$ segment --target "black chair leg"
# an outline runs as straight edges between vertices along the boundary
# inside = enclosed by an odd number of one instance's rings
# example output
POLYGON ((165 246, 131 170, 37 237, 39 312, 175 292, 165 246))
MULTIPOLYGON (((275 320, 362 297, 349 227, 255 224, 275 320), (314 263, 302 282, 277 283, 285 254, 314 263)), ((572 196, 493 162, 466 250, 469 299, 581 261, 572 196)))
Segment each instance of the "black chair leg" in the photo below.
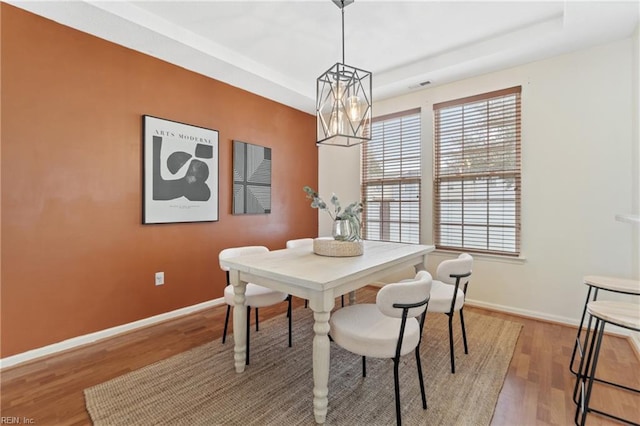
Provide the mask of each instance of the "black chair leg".
POLYGON ((419 351, 420 347, 418 346, 415 351, 417 366, 418 373, 419 377, 419 381, 421 392, 423 407, 423 409, 427 409, 426 395, 425 390, 423 377, 421 365, 421 361, 419 351))
POLYGON ((258 309, 256 306, 255 311, 255 317, 256 327, 256 331, 259 331, 259 327, 258 314, 258 309))
POLYGON ((452 374, 455 374, 455 362, 454 349, 453 334, 452 325, 453 315, 449 315, 449 334, 450 348, 451 366, 451 370, 452 374))
POLYGON ((224 327, 222 341, 223 345, 225 343, 226 339, 227 332, 229 319, 231 306, 229 305, 227 305, 227 309, 226 314, 224 327))
POLYGON ((459 312, 460 316, 460 317, 462 332, 464 346, 465 354, 468 354, 468 347, 467 343, 465 326, 464 321, 463 312, 463 308, 461 308, 459 312))
POLYGON ((362 376, 365 377, 366 377, 366 357, 364 356, 362 356, 362 376))
POLYGON ((289 330, 288 339, 288 346, 292 348, 292 297, 290 294, 287 299, 288 299, 288 311, 287 309, 288 321, 289 330))
MULTIPOLYGON (((249 366, 250 352, 250 316, 251 308, 249 305, 247 308, 247 314, 246 335, 246 357, 245 364, 249 366)), ((256 310, 257 312, 257 307, 256 310)))
POLYGON ((341 298, 341 304, 343 308, 344 306, 344 295, 342 295, 341 298))
POLYGON ((395 390, 396 408, 396 412, 397 426, 401 426, 401 407, 400 402, 399 379, 399 358, 393 358, 394 366, 394 384, 395 390))
POLYGON ((305 299, 305 302, 304 307, 307 308, 308 306, 308 300, 305 299))

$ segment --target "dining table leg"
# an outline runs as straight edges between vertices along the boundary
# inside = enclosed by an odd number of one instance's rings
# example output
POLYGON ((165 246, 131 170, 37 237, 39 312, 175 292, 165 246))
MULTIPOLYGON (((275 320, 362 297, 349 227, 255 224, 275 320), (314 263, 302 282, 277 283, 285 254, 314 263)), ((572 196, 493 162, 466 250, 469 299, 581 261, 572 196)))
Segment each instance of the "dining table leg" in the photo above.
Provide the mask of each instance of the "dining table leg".
POLYGON ((236 373, 240 373, 244 372, 246 364, 246 346, 247 332, 246 334, 247 309, 245 302, 246 282, 241 282, 238 271, 230 273, 230 278, 234 291, 233 327, 234 345, 234 360, 236 373))
POLYGON ((315 299, 310 301, 310 306, 314 313, 314 319, 315 321, 313 329, 315 334, 313 341, 313 377, 314 381, 313 394, 313 398, 314 414, 316 423, 321 424, 325 423, 328 407, 328 384, 330 364, 330 343, 329 334, 330 328, 329 323, 330 313, 334 306, 334 302, 333 298, 324 298, 323 303, 316 303, 315 299))

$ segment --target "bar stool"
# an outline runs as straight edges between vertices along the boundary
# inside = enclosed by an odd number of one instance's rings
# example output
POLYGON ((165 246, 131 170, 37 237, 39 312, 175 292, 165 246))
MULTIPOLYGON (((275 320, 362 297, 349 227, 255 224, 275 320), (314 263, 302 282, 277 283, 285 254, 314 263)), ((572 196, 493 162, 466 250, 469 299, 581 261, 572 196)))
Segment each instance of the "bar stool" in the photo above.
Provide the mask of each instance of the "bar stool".
MULTIPOLYGON (((582 356, 576 380, 576 388, 581 387, 581 401, 577 406, 574 420, 577 425, 584 425, 589 411, 623 422, 635 425, 639 424, 603 411, 589 407, 589 402, 594 381, 598 381, 595 377, 604 330, 607 323, 634 331, 640 331, 640 304, 636 303, 609 301, 595 301, 587 303, 587 311, 590 316, 589 321, 595 317, 594 333, 589 344, 589 351, 586 358, 582 356), (579 423, 578 420, 582 408, 582 415, 579 423)), ((640 393, 639 390, 616 385, 625 389, 640 393)), ((586 330, 585 347, 589 336, 589 329, 586 330)))
MULTIPOLYGON (((588 290, 579 327, 577 333, 571 358, 569 367, 571 372, 576 376, 579 372, 574 370, 573 366, 576 353, 579 349, 581 358, 583 355, 583 347, 580 342, 580 338, 587 310, 587 304, 591 301, 597 300, 599 290, 604 290, 615 293, 634 295, 640 295, 640 280, 635 280, 622 278, 599 276, 586 276, 583 278, 584 284, 588 286, 588 290), (594 297, 590 300, 592 292, 594 297)), ((591 328, 591 317, 589 319, 587 330, 591 328)))

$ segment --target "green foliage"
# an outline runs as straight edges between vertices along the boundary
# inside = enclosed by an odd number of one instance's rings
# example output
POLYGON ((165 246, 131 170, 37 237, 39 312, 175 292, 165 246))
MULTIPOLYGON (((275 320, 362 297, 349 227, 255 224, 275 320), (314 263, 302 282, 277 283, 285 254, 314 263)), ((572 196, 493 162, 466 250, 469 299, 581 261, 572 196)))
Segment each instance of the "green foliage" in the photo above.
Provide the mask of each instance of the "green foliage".
POLYGON ((311 207, 326 211, 333 220, 348 220, 351 226, 352 232, 348 240, 361 240, 361 225, 362 225, 360 216, 363 211, 363 206, 362 202, 353 202, 343 209, 342 208, 339 199, 336 194, 332 194, 330 202, 334 209, 330 209, 326 202, 321 198, 318 192, 308 186, 304 186, 302 190, 307 194, 307 198, 311 200, 311 207))

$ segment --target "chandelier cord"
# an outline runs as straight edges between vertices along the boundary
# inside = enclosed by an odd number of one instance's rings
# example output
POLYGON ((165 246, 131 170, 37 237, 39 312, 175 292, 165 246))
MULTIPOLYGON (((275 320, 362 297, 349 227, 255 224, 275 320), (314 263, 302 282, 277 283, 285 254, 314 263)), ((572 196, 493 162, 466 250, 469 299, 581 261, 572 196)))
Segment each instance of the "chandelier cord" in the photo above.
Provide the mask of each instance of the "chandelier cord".
POLYGON ((344 32, 344 9, 345 5, 344 4, 344 0, 342 0, 341 15, 342 13, 342 63, 345 64, 345 51, 344 32))

